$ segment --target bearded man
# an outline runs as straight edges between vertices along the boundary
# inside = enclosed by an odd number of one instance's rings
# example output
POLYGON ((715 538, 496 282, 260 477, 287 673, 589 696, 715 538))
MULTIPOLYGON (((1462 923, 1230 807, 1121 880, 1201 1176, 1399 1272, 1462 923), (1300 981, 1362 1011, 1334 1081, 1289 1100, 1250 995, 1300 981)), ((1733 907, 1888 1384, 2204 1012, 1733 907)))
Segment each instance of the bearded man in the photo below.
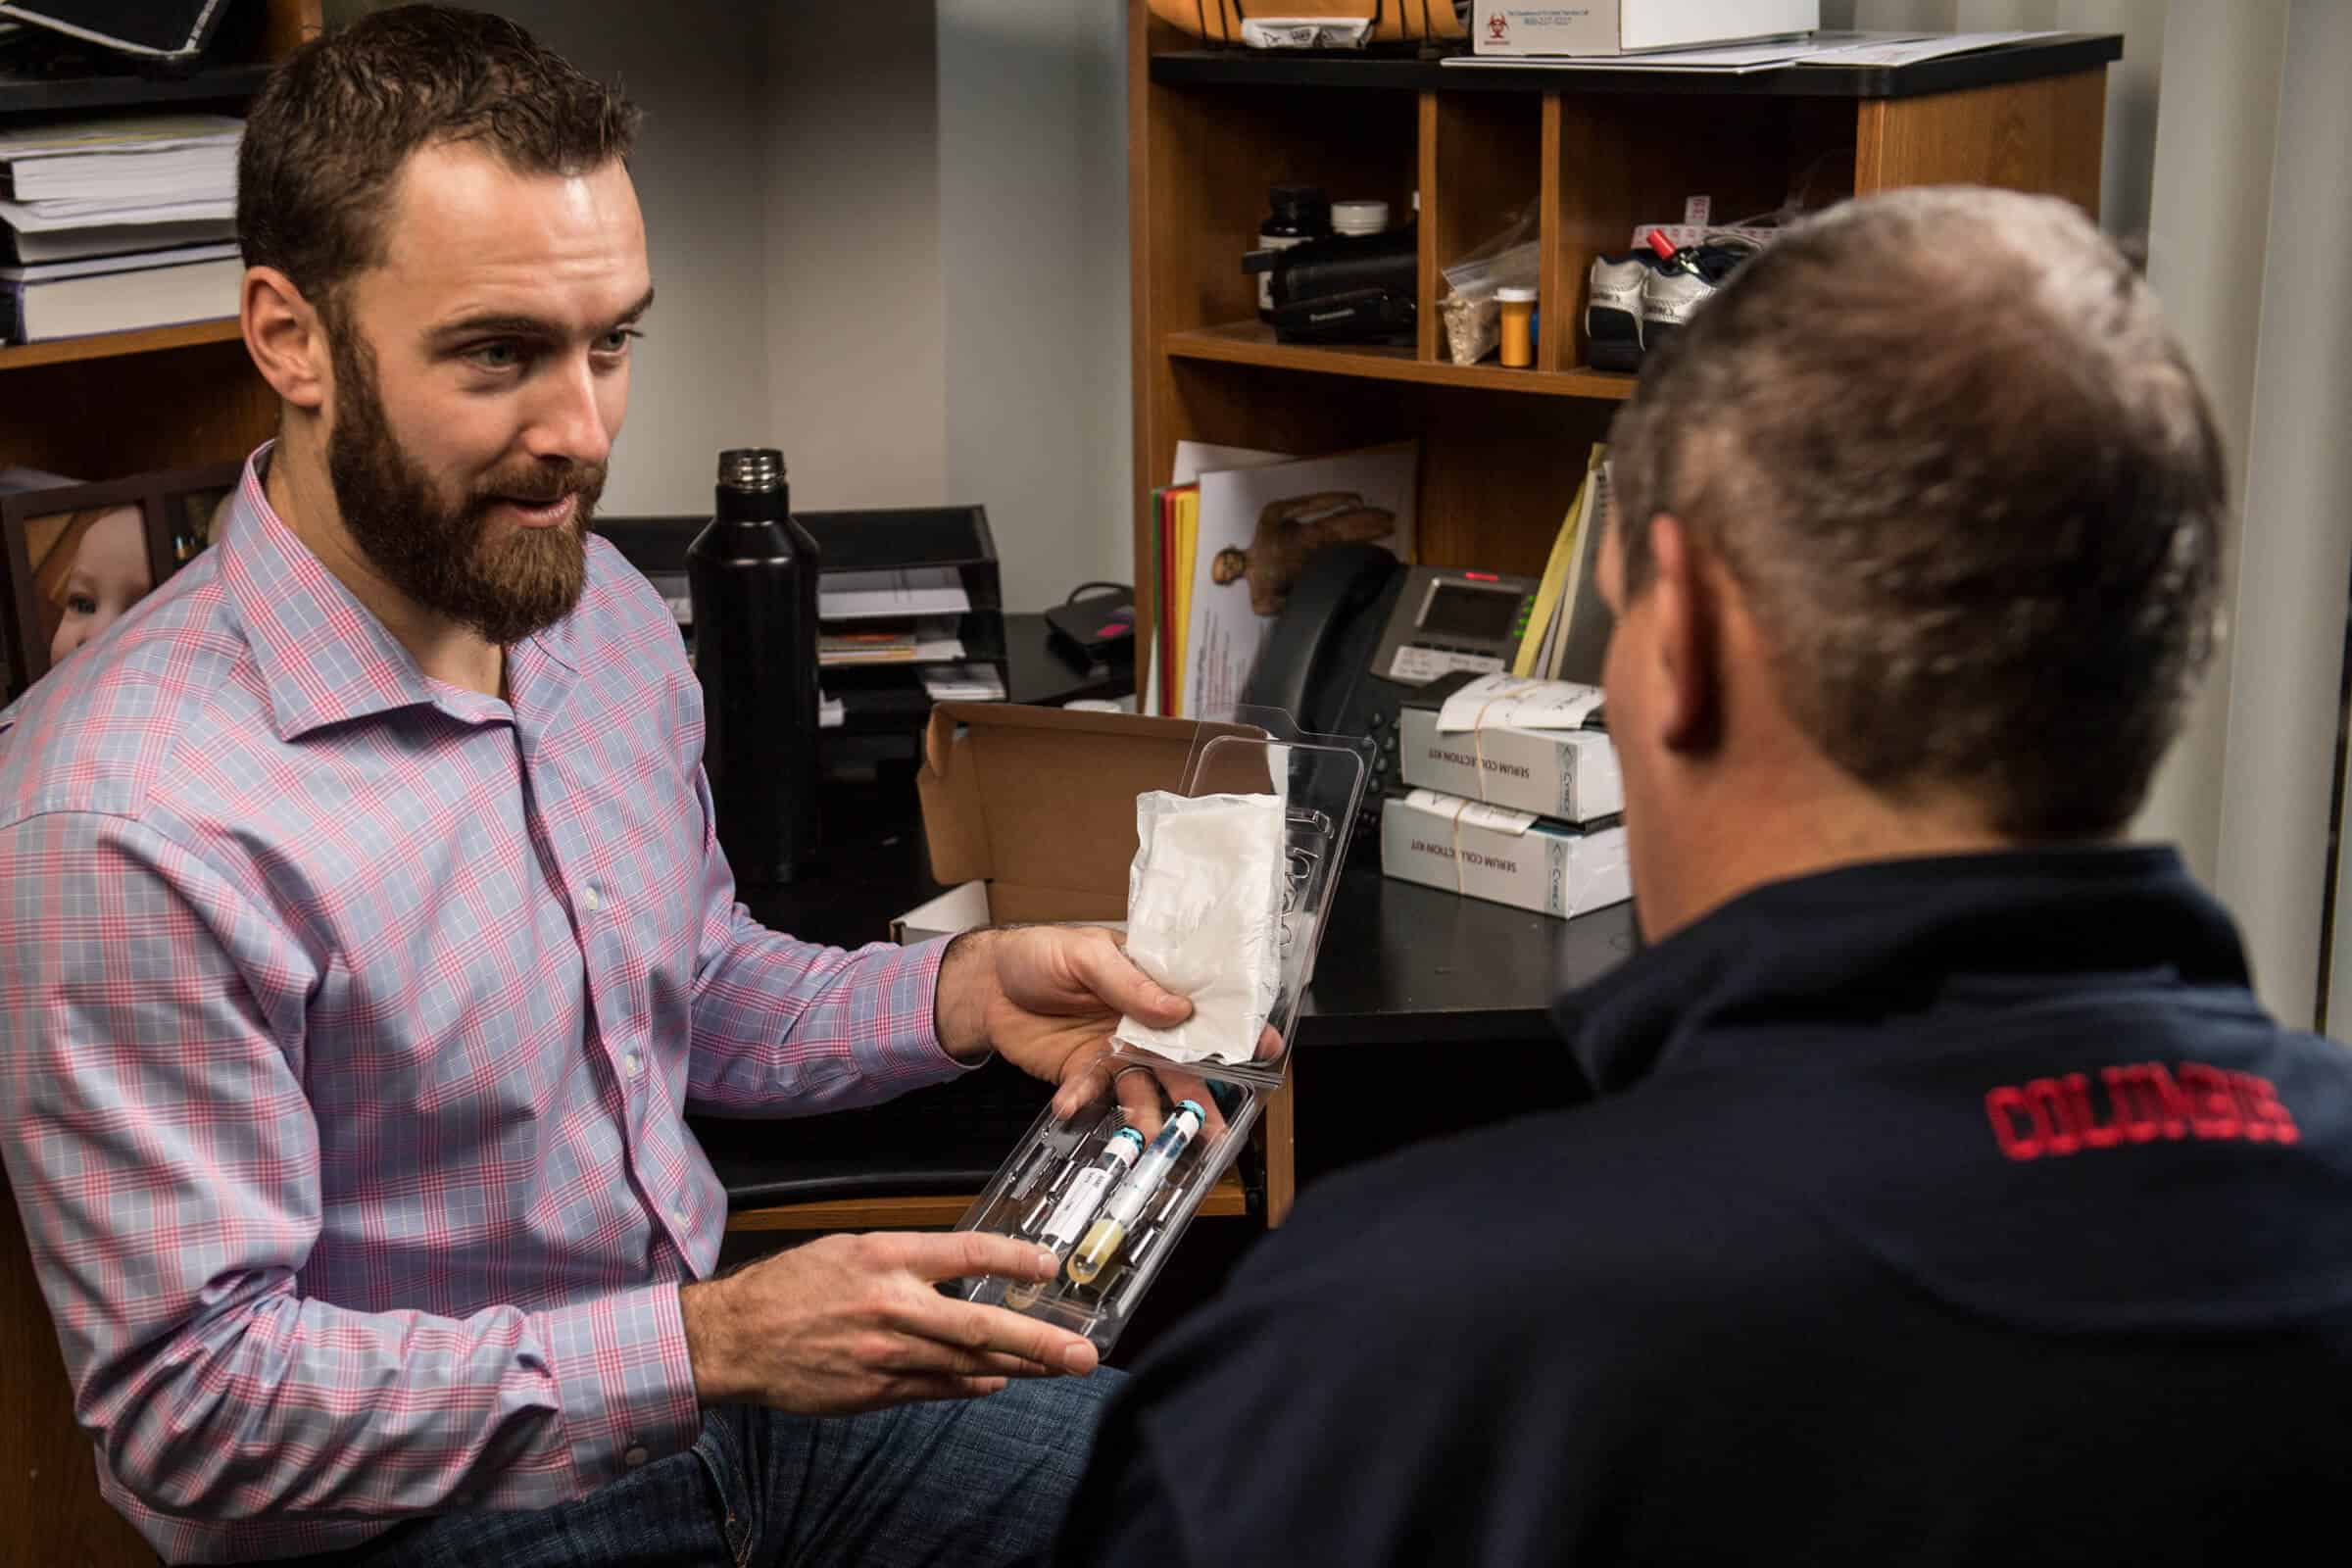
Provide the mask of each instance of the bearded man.
POLYGON ((1082 1338, 933 1288, 956 1274, 1051 1275, 1043 1250, 984 1236, 831 1237, 714 1280, 726 1197, 683 1120, 688 1108, 793 1115, 861 1104, 954 1075, 994 1049, 1079 1101, 1101 1083, 1107 1032, 1122 1010, 1172 1024, 1190 1009, 1132 969, 1106 933, 1032 929, 845 954, 767 933, 736 904, 703 771, 701 695, 661 600, 588 526, 627 403, 632 347, 655 295, 627 165, 636 112, 505 21, 419 6, 378 13, 289 57, 252 109, 240 156, 243 341, 282 405, 277 440, 254 454, 214 546, 0 722, 0 1094, 8 1168, 106 1494, 172 1562, 326 1554, 370 1563, 1001 1561, 1037 1549, 1060 1516, 1108 1383, 1082 1338))

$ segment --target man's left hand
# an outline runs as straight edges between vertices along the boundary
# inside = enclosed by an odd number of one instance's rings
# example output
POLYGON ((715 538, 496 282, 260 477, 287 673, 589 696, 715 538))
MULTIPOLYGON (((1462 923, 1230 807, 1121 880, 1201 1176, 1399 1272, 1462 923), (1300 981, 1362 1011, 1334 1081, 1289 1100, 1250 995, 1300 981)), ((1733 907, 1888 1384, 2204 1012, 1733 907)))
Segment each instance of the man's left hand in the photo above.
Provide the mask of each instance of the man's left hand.
POLYGON ((1191 1014, 1192 1003, 1157 986, 1127 958, 1113 934, 1101 928, 1039 926, 970 932, 954 940, 940 972, 934 1014, 942 1047, 957 1060, 975 1060, 993 1050, 1034 1076, 1057 1085, 1054 1111, 1065 1118, 1080 1109, 1108 1081, 1104 1063, 1118 1019, 1125 1013, 1155 1027, 1173 1026, 1191 1014))

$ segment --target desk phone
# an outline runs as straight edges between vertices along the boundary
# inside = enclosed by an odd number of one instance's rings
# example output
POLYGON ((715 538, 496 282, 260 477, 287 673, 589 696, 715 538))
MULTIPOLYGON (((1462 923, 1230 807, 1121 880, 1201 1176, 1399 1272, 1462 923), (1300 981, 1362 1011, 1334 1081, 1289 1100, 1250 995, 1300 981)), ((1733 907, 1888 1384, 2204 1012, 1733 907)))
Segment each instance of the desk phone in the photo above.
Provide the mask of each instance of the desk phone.
POLYGON ((1452 567, 1406 566, 1376 545, 1331 545, 1315 553, 1296 580, 1240 699, 1244 705, 1274 707, 1292 714, 1305 731, 1365 739, 1371 747, 1371 772, 1354 842, 1377 844, 1380 801, 1397 786, 1397 715, 1404 694, 1455 670, 1489 672, 1507 668, 1525 634, 1538 584, 1534 578, 1452 567))

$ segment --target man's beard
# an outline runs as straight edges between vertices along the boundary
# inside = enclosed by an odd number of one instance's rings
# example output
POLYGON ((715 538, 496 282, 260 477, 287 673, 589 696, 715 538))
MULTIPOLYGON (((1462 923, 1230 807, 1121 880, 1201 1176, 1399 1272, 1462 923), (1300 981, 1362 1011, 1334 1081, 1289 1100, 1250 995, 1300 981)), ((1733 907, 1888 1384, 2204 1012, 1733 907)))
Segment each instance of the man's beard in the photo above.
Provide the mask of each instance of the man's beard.
POLYGON ((495 646, 510 646, 556 622, 577 604, 585 578, 584 535, 606 478, 605 465, 536 465, 492 474, 453 509, 389 428, 371 352, 349 327, 331 334, 338 402, 327 451, 329 476, 346 528, 366 558, 390 585, 419 607, 469 627, 495 646), (564 523, 546 528, 493 527, 490 513, 500 498, 544 504, 576 495, 574 514, 564 523))

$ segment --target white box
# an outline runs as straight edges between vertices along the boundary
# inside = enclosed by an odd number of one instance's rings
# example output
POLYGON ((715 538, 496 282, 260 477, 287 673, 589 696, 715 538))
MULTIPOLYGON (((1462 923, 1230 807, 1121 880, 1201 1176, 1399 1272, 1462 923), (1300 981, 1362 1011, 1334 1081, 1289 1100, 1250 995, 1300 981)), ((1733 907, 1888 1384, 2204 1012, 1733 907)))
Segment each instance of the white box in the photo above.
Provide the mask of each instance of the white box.
POLYGON ((1482 56, 1607 56, 1667 49, 1690 48, 1818 30, 1820 24, 1820 0, 1590 0, 1586 3, 1519 4, 1481 0, 1470 15, 1475 54, 1482 56))
POLYGON ((1628 900, 1633 896, 1622 826, 1584 832, 1533 816, 1423 790, 1383 802, 1382 867, 1385 875, 1551 915, 1571 917, 1628 900))
POLYGON ((891 939, 906 946, 986 926, 991 923, 987 882, 974 879, 956 886, 895 918, 891 924, 891 939))
MULTIPOLYGON (((961 883, 891 920, 891 939, 905 946, 987 927, 993 923, 987 883, 977 880, 961 883)), ((1023 923, 1068 925, 1106 929, 1124 935, 1128 923, 1123 919, 1041 921, 1023 923)))
POLYGON ((1399 771, 1405 784, 1574 823, 1587 823, 1623 812, 1623 787, 1618 759, 1604 731, 1489 726, 1471 732, 1440 733, 1436 708, 1408 706, 1401 708, 1398 718, 1399 771))

